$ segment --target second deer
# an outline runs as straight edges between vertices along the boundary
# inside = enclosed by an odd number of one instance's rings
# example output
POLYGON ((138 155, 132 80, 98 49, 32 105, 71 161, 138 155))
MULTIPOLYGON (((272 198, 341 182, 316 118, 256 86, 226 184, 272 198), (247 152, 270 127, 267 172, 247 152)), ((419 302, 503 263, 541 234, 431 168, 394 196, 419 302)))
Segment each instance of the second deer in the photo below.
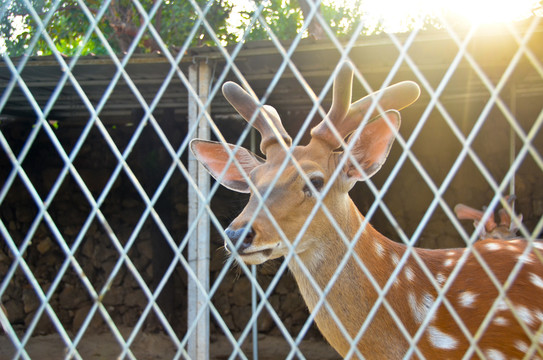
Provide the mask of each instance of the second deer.
MULTIPOLYGON (((522 214, 515 216, 516 220, 512 220, 512 218, 506 209, 504 208, 499 210, 498 215, 500 220, 499 224, 495 223, 494 214, 491 214, 486 221, 479 235, 479 239, 483 240, 489 238, 508 240, 519 238, 517 234, 519 227, 518 225, 522 223, 522 214)), ((474 220, 474 227, 477 228, 479 224, 484 217, 484 212, 473 208, 463 204, 457 204, 454 209, 454 210, 459 220, 474 220)), ((505 199, 511 209, 515 199, 515 195, 508 195, 505 199)))
POLYGON ((415 101, 421 92, 414 82, 403 82, 377 92, 351 104, 353 71, 351 63, 342 65, 334 82, 332 106, 325 119, 311 131, 311 140, 308 145, 291 147, 291 138, 284 129, 278 114, 271 106, 260 106, 257 100, 236 84, 229 82, 222 87, 224 96, 248 122, 254 118, 253 126, 262 134, 261 149, 266 158, 262 159, 246 149, 211 141, 195 140, 190 144, 193 153, 215 179, 231 190, 251 194, 248 204, 226 230, 226 247, 247 264, 258 264, 284 256, 306 303, 323 335, 342 357, 361 355, 369 359, 401 359, 410 351, 429 359, 485 358, 499 359, 543 357, 541 330, 543 318, 543 243, 520 239, 507 242, 491 239, 477 242, 470 248, 432 250, 417 248, 411 249, 384 236, 367 223, 347 193, 356 182, 366 180, 379 170, 387 157, 400 125, 399 110, 415 101), (384 112, 367 113, 376 98, 384 112), (358 128, 365 117, 369 120, 358 137, 349 136, 358 128), (379 293, 388 283, 388 291, 378 307, 379 293), (511 277, 511 272, 519 262, 522 266, 518 275, 511 277), (323 289, 327 289, 325 305, 319 303, 323 289), (345 137, 352 151, 342 151, 345 137), (437 299, 444 286, 447 290, 443 298, 437 299), (229 161, 231 151, 235 154, 235 162, 229 161), (399 265, 403 265, 396 276, 392 276, 399 265), (487 263, 488 273, 478 259, 487 263), (414 259, 414 252, 424 265, 414 259), (265 194, 263 208, 259 203, 265 194))

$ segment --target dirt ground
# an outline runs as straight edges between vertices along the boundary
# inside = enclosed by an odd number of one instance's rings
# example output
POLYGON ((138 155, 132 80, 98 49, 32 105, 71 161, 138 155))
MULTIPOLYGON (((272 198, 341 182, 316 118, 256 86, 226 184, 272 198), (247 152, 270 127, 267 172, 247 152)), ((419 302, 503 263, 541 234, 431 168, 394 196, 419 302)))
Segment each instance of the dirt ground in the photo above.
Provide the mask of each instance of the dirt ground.
MULTIPOLYGON (((165 334, 159 333, 151 334, 143 333, 138 336, 131 349, 135 357, 140 360, 171 359, 178 351, 165 334)), ((83 359, 118 359, 120 354, 120 347, 110 332, 100 334, 89 334, 84 337, 77 349, 83 359)), ((30 358, 41 360, 56 360, 65 358, 65 346, 58 334, 32 337, 25 348, 30 358)), ((271 360, 284 359, 289 353, 291 348, 282 337, 260 336, 258 360, 271 360)), ((305 359, 325 360, 340 359, 339 355, 326 343, 314 340, 305 340, 299 347, 305 359)), ((210 347, 210 360, 216 360, 229 359, 233 349, 226 337, 220 337, 212 340, 210 347)), ((0 337, 0 360, 13 359, 15 348, 11 340, 3 333, 0 337)), ((252 360, 252 344, 249 340, 242 348, 246 357, 252 360)), ((125 333, 129 333, 128 328, 125 333)), ((295 359, 300 358, 296 355, 295 359)))

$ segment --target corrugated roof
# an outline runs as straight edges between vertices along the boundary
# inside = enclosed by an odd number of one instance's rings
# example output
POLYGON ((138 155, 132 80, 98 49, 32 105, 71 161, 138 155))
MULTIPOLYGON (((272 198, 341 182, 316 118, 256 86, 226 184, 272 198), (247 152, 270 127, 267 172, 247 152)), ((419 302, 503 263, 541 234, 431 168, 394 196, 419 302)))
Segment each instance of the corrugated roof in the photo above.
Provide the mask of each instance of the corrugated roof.
MULTIPOLYGON (((266 92, 277 73, 281 73, 279 82, 270 94, 269 103, 284 111, 307 111, 312 105, 311 95, 300 85, 301 78, 318 95, 337 63, 341 55, 334 42, 305 39, 296 44, 290 62, 285 62, 282 52, 270 41, 245 43, 235 57, 234 64, 259 97, 266 92)), ((393 69, 397 70, 390 82, 411 79, 424 84, 409 64, 415 64, 430 86, 436 88, 455 59, 467 33, 456 33, 457 41, 444 31, 422 31, 412 38, 410 34, 396 35, 397 44, 387 35, 363 37, 355 42, 349 55, 369 85, 375 89, 380 87, 393 69), (398 62, 400 52, 398 44, 411 42, 407 55, 398 62)), ((86 56, 79 58, 72 70, 73 80, 69 79, 64 86, 59 87, 60 94, 51 108, 49 119, 81 122, 90 117, 90 112, 75 88, 80 87, 95 107, 108 96, 98 115, 104 120, 113 119, 120 121, 142 107, 134 90, 129 87, 123 75, 111 86, 118 70, 111 58, 104 56, 86 56)), ((507 69, 519 46, 519 40, 529 27, 527 22, 518 24, 514 27, 489 28, 477 32, 466 45, 472 60, 462 57, 443 94, 441 101, 452 101, 480 95, 488 97, 488 91, 473 70, 474 63, 481 68, 492 83, 496 84, 507 69)), ((132 55, 125 67, 125 72, 147 103, 152 104, 172 68, 167 58, 160 54, 132 55)), ((31 57, 21 73, 21 79, 39 105, 43 109, 53 96, 65 71, 53 56, 31 57)), ((536 59, 541 64, 543 57, 543 27, 540 23, 526 45, 532 56, 522 55, 518 64, 511 73, 506 85, 515 84, 517 91, 533 94, 543 94, 542 75, 530 63, 536 59)), ((195 61, 204 59, 212 66, 214 85, 225 80, 239 81, 224 57, 224 51, 230 55, 238 50, 234 45, 223 49, 211 47, 192 48, 182 56, 179 65, 174 69, 188 77, 188 66, 195 61)), ((36 119, 27 97, 18 84, 10 91, 9 83, 14 77, 5 62, 0 67, 0 79, 3 99, 7 99, 1 113, 2 117, 36 119)), ((188 93, 180 78, 179 73, 175 73, 156 105, 156 110, 173 109, 176 115, 185 115, 187 111, 188 93)), ((230 114, 234 111, 219 94, 213 99, 212 114, 230 114)), ((366 92, 359 83, 354 88, 355 96, 363 96, 366 92)), ((284 52, 289 54, 292 42, 282 43, 284 52)), ((13 59, 16 67, 21 59, 13 59)), ((67 58, 65 63, 70 64, 71 59, 67 58)))

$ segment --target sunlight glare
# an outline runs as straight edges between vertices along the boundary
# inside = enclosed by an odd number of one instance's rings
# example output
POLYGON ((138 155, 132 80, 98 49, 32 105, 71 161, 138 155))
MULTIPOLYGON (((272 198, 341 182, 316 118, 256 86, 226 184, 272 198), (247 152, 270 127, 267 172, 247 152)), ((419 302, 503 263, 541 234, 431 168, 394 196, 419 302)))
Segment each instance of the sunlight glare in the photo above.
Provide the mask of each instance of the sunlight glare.
POLYGON ((465 18, 472 23, 476 24, 499 23, 522 20, 532 15, 532 11, 538 4, 538 0, 518 0, 514 1, 508 0, 439 0, 442 4, 442 8, 465 18))
MULTIPOLYGON (((414 19, 421 19, 428 15, 433 16, 443 16, 447 18, 454 16, 460 19, 464 19, 475 25, 483 24, 500 23, 521 20, 527 18, 532 15, 540 0, 518 0, 514 1, 508 0, 407 0, 363 0, 361 3, 355 0, 351 0, 350 3, 359 3, 367 17, 377 19, 382 22, 385 28, 399 28, 402 22, 409 18, 414 19)), ((350 2, 347 0, 342 0, 346 3, 350 2)))

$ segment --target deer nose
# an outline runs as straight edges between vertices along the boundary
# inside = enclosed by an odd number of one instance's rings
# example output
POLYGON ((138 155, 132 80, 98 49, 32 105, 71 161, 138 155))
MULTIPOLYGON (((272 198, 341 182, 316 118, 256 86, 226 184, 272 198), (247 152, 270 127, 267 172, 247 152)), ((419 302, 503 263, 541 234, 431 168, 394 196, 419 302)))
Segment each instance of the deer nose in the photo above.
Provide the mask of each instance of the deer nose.
MULTIPOLYGON (((252 245, 254 238, 254 231, 252 227, 246 229, 248 226, 244 226, 238 229, 233 229, 229 226, 225 231, 225 233, 238 250, 238 252, 243 253, 245 249, 252 245)), ((231 248, 230 250, 227 243, 226 245, 226 249, 231 252, 231 248)))

